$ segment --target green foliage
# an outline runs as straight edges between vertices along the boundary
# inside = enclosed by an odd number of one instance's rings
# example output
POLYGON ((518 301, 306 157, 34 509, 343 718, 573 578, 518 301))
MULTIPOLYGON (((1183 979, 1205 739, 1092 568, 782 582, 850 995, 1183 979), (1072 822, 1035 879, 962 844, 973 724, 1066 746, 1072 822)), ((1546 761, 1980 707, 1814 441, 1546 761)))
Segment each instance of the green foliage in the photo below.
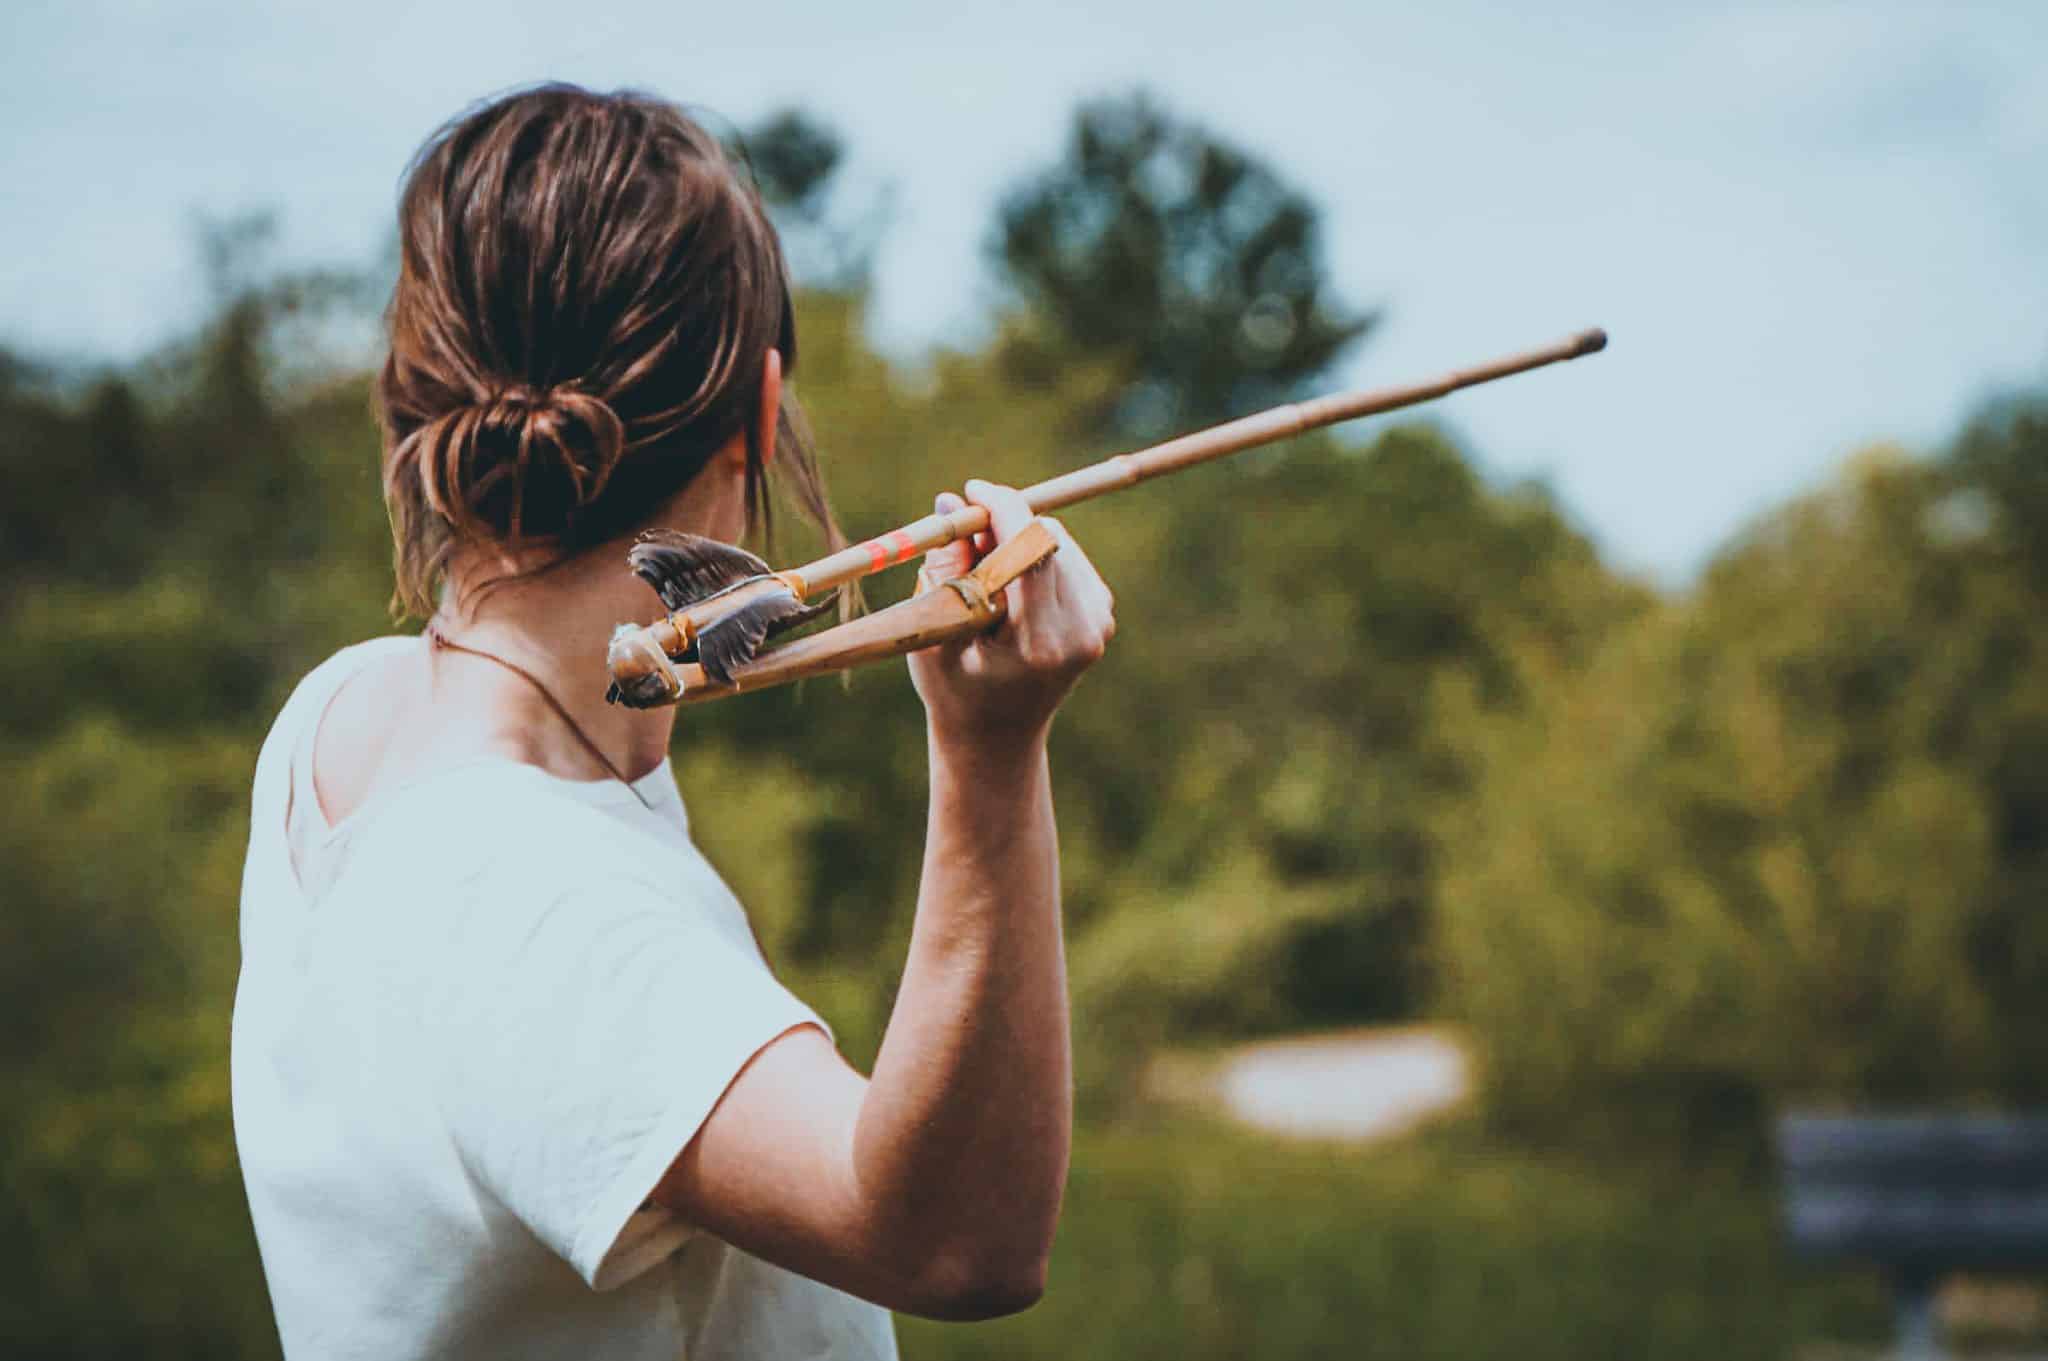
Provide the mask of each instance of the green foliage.
POLYGON ((751 167, 763 198, 772 204, 816 216, 822 209, 822 201, 843 160, 845 149, 841 136, 810 113, 789 107, 767 117, 744 136, 741 153, 751 167))
POLYGON ((274 1350, 274 1334, 233 1152, 228 1095, 228 1008, 236 968, 235 905, 247 832, 246 796, 254 748, 206 733, 159 739, 97 717, 53 733, 32 752, 0 760, 0 782, 13 802, 0 828, 0 987, 10 999, 10 1022, 0 1046, 0 1228, 11 1287, 0 1300, 0 1351, 19 1356, 260 1356, 274 1350))
POLYGON ((1173 1129, 1082 1138, 1078 1146, 1045 1299, 1014 1319, 968 1328, 900 1320, 902 1352, 914 1361, 953 1357, 1192 1361, 1333 1357, 1527 1361, 1591 1357, 1723 1358, 1785 1356, 1813 1343, 1876 1339, 1884 1334, 1883 1290, 1877 1280, 1804 1281, 1782 1260, 1776 1216, 1767 1194, 1721 1177, 1666 1179, 1507 1152, 1454 1137, 1376 1151, 1290 1146, 1223 1132, 1173 1129))
POLYGON ((853 294, 866 289, 877 241, 889 207, 886 195, 877 195, 864 204, 852 203, 843 175, 846 148, 841 134, 814 114, 792 107, 776 111, 728 142, 732 150, 749 169, 776 225, 795 277, 807 288, 853 294))
POLYGON ((1526 666, 1542 690, 1530 722, 1465 722, 1485 777, 1440 833, 1460 853, 1446 876, 1438 919, 1448 1005, 1484 1042, 1493 1112, 1513 1130, 1628 1147, 1757 1149, 1765 1113, 1781 1102, 2025 1103, 2044 1097, 2048 935, 2039 911, 2048 871, 2048 605, 2015 526, 2039 530, 1993 470, 2045 466, 2041 425, 2019 422, 1967 436, 1957 457, 1933 464, 1866 458, 1833 487, 1772 516, 1716 563, 1693 600, 1672 603, 1614 640, 1583 670, 1526 666))
POLYGON ((10 486, 0 544, 0 618, 12 643, 0 661, 0 785, 8 802, 0 826, 0 977, 11 1019, 0 1049, 0 1228, 11 1287, 0 1307, 0 1354, 45 1356, 264 1356, 277 1345, 234 1156, 228 1097, 228 1026, 237 962, 236 911, 256 743, 290 685, 343 640, 382 631, 389 557, 363 379, 299 373, 286 352, 348 288, 322 275, 237 283, 201 333, 127 372, 78 375, 0 364, 0 461, 10 486))
POLYGON ((2015 559, 2039 590, 2048 591, 2048 399, 2038 395, 1997 404, 1964 432, 1951 455, 1958 486, 1944 505, 1938 531, 1949 534, 1979 532, 1985 536, 1985 549, 2015 559))
POLYGON ((1084 352, 1118 360, 1137 382, 1118 407, 1118 424, 1129 433, 1206 424, 1283 399, 1329 366, 1374 320, 1337 304, 1324 283, 1317 211, 1309 200, 1248 154, 1139 94, 1088 103, 1077 111, 1063 162, 1014 187, 1002 206, 995 252, 1010 283, 1025 300, 1057 324, 1067 341, 1084 352))
MULTIPOLYGON (((1310 440, 1263 462, 1156 487, 1116 508, 1117 528, 1097 552, 1144 642, 1110 658, 1099 687, 1066 718, 1079 793, 1127 873, 1098 903, 1106 915, 1164 893, 1201 901, 1203 936, 1239 923, 1278 950, 1267 968, 1280 1002, 1264 1015, 1274 1027, 1411 1015, 1428 990, 1427 936, 1439 866, 1430 820, 1467 785, 1466 765, 1430 708, 1433 690, 1455 677, 1476 677, 1490 707, 1513 712, 1522 702, 1505 658, 1521 638, 1569 654, 1633 607, 1633 594, 1598 571, 1586 546, 1545 503, 1486 490, 1444 439, 1424 429, 1396 429, 1363 451, 1310 440), (1222 893, 1248 856, 1273 890, 1222 893), (1323 902, 1325 909, 1290 919, 1280 908, 1288 900, 1323 902)), ((1176 1008, 1174 1024, 1198 1027, 1215 1008, 1176 1008)))

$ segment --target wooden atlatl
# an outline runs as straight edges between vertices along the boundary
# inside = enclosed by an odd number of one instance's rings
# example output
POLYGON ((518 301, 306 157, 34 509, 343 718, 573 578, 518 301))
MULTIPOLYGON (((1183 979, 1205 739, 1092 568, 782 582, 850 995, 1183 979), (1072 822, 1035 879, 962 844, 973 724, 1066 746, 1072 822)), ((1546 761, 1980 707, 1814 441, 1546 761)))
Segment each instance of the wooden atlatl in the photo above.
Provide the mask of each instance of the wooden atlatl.
MULTIPOLYGON (((698 663, 646 658, 670 696, 665 703, 689 704, 787 683, 938 645, 990 628, 1006 614, 1006 585, 1056 552, 1059 542, 1041 520, 1035 520, 981 560, 972 571, 888 608, 768 650, 721 684, 698 663)), ((651 646, 622 634, 628 645, 651 646)))
MULTIPOLYGON (((671 603, 671 613, 643 627, 621 626, 607 652, 615 692, 642 706, 679 702, 706 678, 701 667, 673 663, 691 657, 704 635, 752 611, 788 607, 988 528, 988 511, 970 504, 949 513, 935 513, 792 570, 757 575, 700 600, 671 603)), ((1595 328, 1537 348, 1402 386, 1329 395, 1280 406, 1059 475, 1022 490, 1033 512, 1048 512, 1179 470, 1320 428, 1436 400, 1459 390, 1598 352, 1608 343, 1605 331, 1595 328)), ((738 665, 716 666, 708 698, 797 679, 785 654, 798 652, 809 675, 929 646, 941 637, 880 647, 883 638, 875 621, 891 620, 890 628, 910 622, 892 609, 753 656, 762 630, 749 630, 750 642, 734 650, 738 665), (837 648, 851 649, 838 664, 821 664, 837 648), (730 683, 714 683, 721 669, 730 683)))

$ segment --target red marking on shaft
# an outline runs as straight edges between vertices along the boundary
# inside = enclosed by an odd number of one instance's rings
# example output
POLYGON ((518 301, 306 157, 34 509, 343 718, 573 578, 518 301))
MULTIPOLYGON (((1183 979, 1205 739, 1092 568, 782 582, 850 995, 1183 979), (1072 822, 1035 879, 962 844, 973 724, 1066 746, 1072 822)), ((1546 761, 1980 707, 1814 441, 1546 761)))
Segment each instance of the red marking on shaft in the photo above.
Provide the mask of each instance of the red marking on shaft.
POLYGON ((916 551, 915 541, 906 530, 900 529, 891 533, 888 537, 888 542, 896 546, 894 561, 900 563, 908 560, 916 551))
POLYGON ((870 557, 870 571, 878 572, 889 565, 889 554, 887 549, 880 541, 870 540, 861 545, 870 557))

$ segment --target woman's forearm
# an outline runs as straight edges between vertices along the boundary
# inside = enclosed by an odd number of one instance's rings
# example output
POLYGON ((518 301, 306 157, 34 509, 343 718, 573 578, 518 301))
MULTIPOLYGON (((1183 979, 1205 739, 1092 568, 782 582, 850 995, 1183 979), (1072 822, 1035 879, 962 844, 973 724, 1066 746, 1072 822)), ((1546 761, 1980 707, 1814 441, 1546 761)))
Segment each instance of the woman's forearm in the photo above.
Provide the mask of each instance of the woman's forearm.
POLYGON ((901 1217, 888 1236, 923 1246, 940 1273, 959 1273, 997 1292, 1036 1295, 1068 1168, 1072 1099, 1069 1021, 1061 932, 1058 852, 1043 735, 1009 744, 932 742, 930 814, 918 907, 902 982, 857 1124, 854 1154, 863 1192, 901 1217))
MULTIPOLYGON (((912 938, 894 1009, 871 1077, 863 1080, 813 1027, 793 1027, 751 1058, 664 1179, 656 1199, 687 1219, 781 1265, 893 1307, 946 1318, 983 1318, 1026 1306, 1040 1294, 1068 1166, 1072 1105, 1071 1053, 1060 915, 1058 851, 1043 736, 1062 700, 1114 634, 1113 596, 1078 544, 1056 521, 1046 520, 1060 551, 1006 587, 1007 619, 992 632, 913 654, 908 665, 929 720, 931 791, 926 854, 912 938)), ((1005 542, 1032 522, 1031 508, 1016 490, 971 482, 966 490, 991 512, 990 542, 956 543, 927 556, 925 580, 945 582, 971 568, 974 552, 1005 542)), ((946 513, 966 503, 945 493, 935 507, 946 513)))

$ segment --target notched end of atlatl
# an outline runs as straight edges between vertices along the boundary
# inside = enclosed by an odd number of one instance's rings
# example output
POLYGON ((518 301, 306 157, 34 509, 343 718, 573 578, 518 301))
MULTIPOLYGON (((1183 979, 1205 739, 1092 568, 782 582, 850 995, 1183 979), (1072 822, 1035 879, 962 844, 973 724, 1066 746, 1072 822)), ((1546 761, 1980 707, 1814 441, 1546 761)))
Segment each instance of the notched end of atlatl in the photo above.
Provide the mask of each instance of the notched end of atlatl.
POLYGON ((637 710, 653 709, 673 704, 679 696, 657 677, 649 675, 626 682, 612 681, 606 691, 606 702, 637 710))
POLYGON ((610 681, 606 694, 607 703, 638 709, 656 708, 675 701, 681 690, 680 682, 669 659, 659 649, 645 629, 629 624, 621 624, 614 630, 608 643, 606 661, 610 681))

